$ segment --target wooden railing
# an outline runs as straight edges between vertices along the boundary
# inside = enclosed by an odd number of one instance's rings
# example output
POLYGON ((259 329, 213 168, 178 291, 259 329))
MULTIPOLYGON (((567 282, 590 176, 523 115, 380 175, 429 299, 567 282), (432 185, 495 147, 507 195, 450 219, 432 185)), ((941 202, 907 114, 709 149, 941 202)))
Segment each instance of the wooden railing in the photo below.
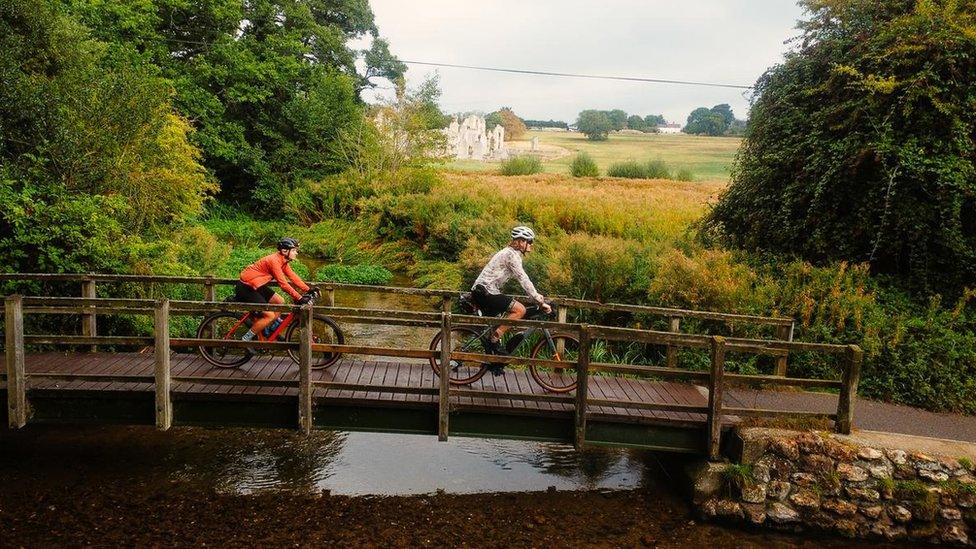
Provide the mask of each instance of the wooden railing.
POLYGON ((299 427, 307 433, 312 427, 312 394, 314 388, 438 395, 438 437, 445 441, 449 435, 450 396, 487 397, 558 403, 570 406, 574 409, 575 445, 580 448, 586 443, 586 421, 593 406, 705 414, 707 438, 704 444, 711 459, 718 459, 720 430, 725 415, 773 417, 784 415, 825 415, 813 412, 724 408, 723 393, 730 383, 787 385, 805 388, 836 388, 841 392, 836 413, 827 415, 836 422, 838 431, 850 433, 862 354, 858 347, 769 340, 736 338, 533 320, 505 320, 510 326, 558 329, 562 333, 577 335, 580 342, 579 357, 575 364, 578 386, 575 394, 527 394, 450 388, 446 374, 439 377, 438 387, 401 387, 352 384, 310 380, 312 352, 334 352, 405 358, 438 359, 445 365, 455 358, 520 364, 567 365, 549 360, 451 352, 451 327, 487 324, 484 317, 426 312, 262 304, 262 310, 297 313, 302 332, 299 342, 252 342, 170 337, 172 316, 194 316, 221 311, 244 313, 254 308, 253 304, 135 299, 31 297, 7 296, 4 306, 6 372, 9 425, 18 429, 28 420, 27 378, 70 381, 153 382, 156 399, 156 426, 167 430, 172 424, 171 384, 181 382, 279 387, 298 387, 299 427), (275 350, 300 349, 298 380, 259 380, 229 377, 173 376, 169 360, 172 347, 196 347, 210 343, 275 350), (29 344, 82 346, 115 345, 155 346, 155 373, 153 377, 125 375, 32 373, 27 376, 24 351, 29 344), (313 311, 350 322, 427 327, 440 330, 442 345, 440 350, 312 343, 310 328, 313 311), (589 380, 598 372, 690 380, 708 386, 708 406, 700 406, 591 398, 588 393, 589 380), (779 356, 785 351, 804 351, 841 355, 842 375, 840 380, 797 379, 772 376, 728 374, 724 372, 726 351, 779 356), (115 314, 153 315, 153 337, 97 336, 94 331, 77 336, 56 334, 32 335, 24 334, 24 314, 108 315, 115 314), (597 341, 627 341, 709 351, 711 366, 708 372, 688 371, 644 365, 591 362, 591 345, 597 341))
MULTIPOLYGON (((793 341, 795 325, 793 319, 784 317, 773 317, 614 303, 606 303, 555 296, 550 300, 558 306, 558 321, 567 322, 568 309, 619 312, 656 316, 668 319, 669 332, 680 333, 682 319, 692 319, 718 321, 729 325, 746 324, 772 327, 774 340, 793 341)), ((178 284, 197 285, 202 287, 202 296, 205 301, 215 301, 217 285, 234 285, 237 279, 217 278, 212 276, 194 277, 84 273, 0 273, 0 281, 77 282, 81 284, 81 297, 96 297, 96 284, 100 282, 118 283, 122 282, 148 284, 178 284)), ((439 299, 442 311, 450 311, 452 300, 459 296, 456 290, 427 289, 331 283, 318 283, 313 284, 323 290, 325 306, 334 306, 336 291, 356 291, 408 295, 439 299)), ((775 355, 775 375, 786 376, 789 348, 779 348, 775 355)), ((96 315, 89 313, 83 317, 83 335, 96 335, 96 315)), ((678 367, 678 347, 669 344, 666 348, 666 365, 671 368, 678 367)), ((524 295, 519 298, 529 301, 524 295)))

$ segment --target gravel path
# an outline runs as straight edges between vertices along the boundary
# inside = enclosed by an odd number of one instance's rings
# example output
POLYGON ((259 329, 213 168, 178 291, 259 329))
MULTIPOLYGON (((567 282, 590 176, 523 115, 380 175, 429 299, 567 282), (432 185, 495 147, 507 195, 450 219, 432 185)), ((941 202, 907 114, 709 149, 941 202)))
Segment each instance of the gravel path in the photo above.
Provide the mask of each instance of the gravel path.
MULTIPOLYGON (((858 398, 855 407, 854 424, 857 429, 879 431, 970 442, 976 443, 976 416, 945 413, 935 413, 901 405, 880 402, 858 398)), ((731 405, 739 405, 743 407, 782 410, 797 410, 836 413, 837 395, 818 393, 759 391, 747 389, 732 389, 725 391, 731 405)))

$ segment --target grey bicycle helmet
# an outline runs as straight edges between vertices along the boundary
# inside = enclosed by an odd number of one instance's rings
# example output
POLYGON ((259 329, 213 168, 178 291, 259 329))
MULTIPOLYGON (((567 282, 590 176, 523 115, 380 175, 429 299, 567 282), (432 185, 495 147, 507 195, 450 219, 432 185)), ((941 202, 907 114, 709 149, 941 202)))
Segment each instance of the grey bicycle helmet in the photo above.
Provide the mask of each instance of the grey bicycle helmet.
POLYGON ((277 246, 277 250, 288 250, 299 247, 299 243, 296 239, 289 237, 283 237, 278 241, 277 246))
POLYGON ((534 240, 534 233, 529 227, 525 226, 517 226, 512 229, 511 233, 511 237, 513 240, 518 239, 522 239, 531 242, 534 240))

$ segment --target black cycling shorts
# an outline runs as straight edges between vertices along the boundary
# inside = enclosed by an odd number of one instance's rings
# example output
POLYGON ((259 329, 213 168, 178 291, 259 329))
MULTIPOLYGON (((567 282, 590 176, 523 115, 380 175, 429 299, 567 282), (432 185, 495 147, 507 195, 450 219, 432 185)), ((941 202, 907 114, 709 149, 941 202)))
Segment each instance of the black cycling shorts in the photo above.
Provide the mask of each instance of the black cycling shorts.
POLYGON ((275 294, 270 284, 266 284, 256 289, 254 289, 241 281, 237 281, 235 288, 235 293, 233 301, 243 303, 269 303, 275 294))
POLYGON ((479 285, 472 292, 472 298, 484 316, 498 316, 509 312, 514 301, 512 297, 502 294, 491 294, 487 292, 483 286, 479 285))

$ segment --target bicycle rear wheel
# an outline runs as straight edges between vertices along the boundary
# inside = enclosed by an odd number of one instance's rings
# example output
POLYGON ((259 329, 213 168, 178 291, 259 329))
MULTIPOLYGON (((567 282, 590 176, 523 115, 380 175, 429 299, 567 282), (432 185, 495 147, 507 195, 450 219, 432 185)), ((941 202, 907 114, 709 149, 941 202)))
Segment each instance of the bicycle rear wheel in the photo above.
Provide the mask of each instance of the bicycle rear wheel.
MULTIPOLYGON (((242 315, 224 312, 207 316, 201 323, 197 331, 197 339, 212 339, 239 340, 248 331, 248 326, 240 321, 242 315)), ((218 343, 200 345, 198 349, 199 355, 212 365, 223 368, 235 368, 247 362, 252 358, 252 354, 245 348, 224 346, 218 343)))
POLYGON ((579 356, 579 350, 580 346, 578 338, 574 335, 562 333, 552 333, 551 340, 543 336, 532 350, 531 357, 541 359, 562 361, 567 363, 566 367, 560 367, 536 364, 530 364, 530 372, 537 383, 550 392, 563 393, 574 390, 577 385, 577 377, 576 362, 579 356), (564 348, 562 353, 557 352, 557 346, 561 339, 564 348))
MULTIPOLYGON (((487 371, 487 363, 482 361, 450 360, 449 382, 454 385, 465 385, 473 383, 485 375, 487 371)), ((485 353, 479 338, 479 333, 474 329, 463 327, 456 327, 451 329, 450 338, 451 350, 458 352, 485 353)), ((441 335, 439 331, 433 338, 429 346, 429 350, 441 352, 441 335)), ((436 375, 441 376, 441 361, 439 356, 430 359, 430 364, 436 375)))
MULTIPOLYGON (((312 321, 312 331, 313 343, 342 345, 344 341, 344 337, 338 325, 328 317, 320 315, 314 315, 312 321)), ((333 352, 322 352, 312 351, 311 369, 320 369, 328 367, 336 363, 341 358, 341 353, 333 352)), ((286 333, 286 340, 290 342, 299 342, 300 332, 300 324, 297 319, 288 326, 286 333)), ((288 349, 288 354, 297 364, 300 360, 300 351, 296 349, 288 349)))

